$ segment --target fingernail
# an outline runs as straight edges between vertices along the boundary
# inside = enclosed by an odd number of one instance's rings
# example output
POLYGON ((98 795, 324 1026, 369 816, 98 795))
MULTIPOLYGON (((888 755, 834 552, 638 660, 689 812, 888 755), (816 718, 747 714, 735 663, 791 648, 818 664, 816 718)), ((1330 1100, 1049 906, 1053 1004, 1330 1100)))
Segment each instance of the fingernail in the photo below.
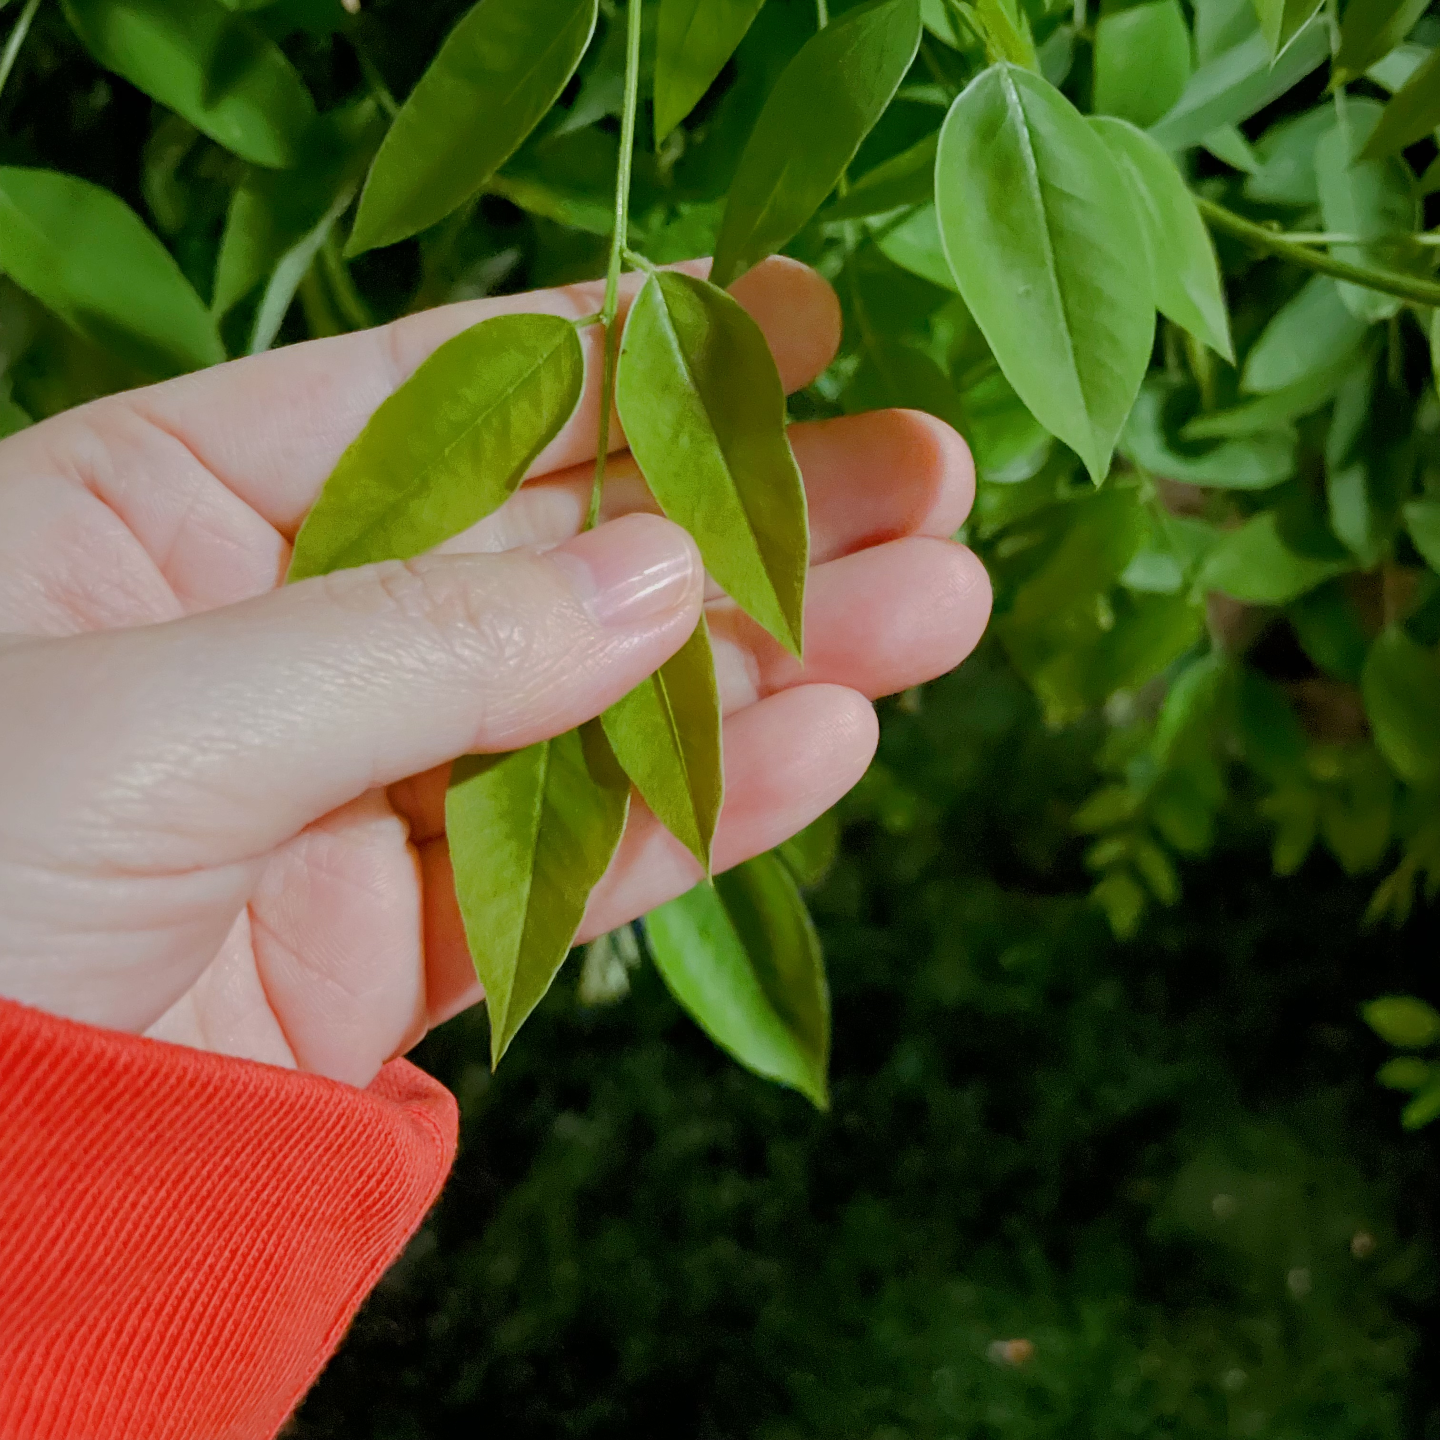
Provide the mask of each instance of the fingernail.
POLYGON ((699 592, 700 561, 693 543, 682 529, 656 515, 636 515, 617 520, 581 535, 548 553, 548 558, 560 563, 571 577, 577 593, 597 622, 611 626, 627 626, 654 620, 682 606, 693 591, 699 592))

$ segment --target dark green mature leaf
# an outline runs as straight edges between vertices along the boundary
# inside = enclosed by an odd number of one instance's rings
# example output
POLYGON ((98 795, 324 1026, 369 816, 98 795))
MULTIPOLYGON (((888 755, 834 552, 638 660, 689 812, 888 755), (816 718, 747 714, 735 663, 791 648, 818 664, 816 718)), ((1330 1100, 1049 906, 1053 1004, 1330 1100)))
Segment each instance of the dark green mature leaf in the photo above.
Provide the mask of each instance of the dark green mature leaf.
POLYGON ((516 150, 550 108, 578 66, 598 20, 598 0, 480 0, 459 21, 397 115, 367 179, 347 253, 354 254, 404 239, 435 223, 475 195, 516 150))
POLYGON ((1365 1021, 1379 1036, 1390 1044, 1403 1049, 1423 1049, 1440 1040, 1440 1013, 1424 1001, 1412 996, 1385 996, 1368 1003, 1361 1008, 1365 1021))
POLYGON ((47 170, 0 167, 0 271, 87 338, 159 377, 216 364, 226 357, 213 321, 167 250, 128 206, 112 193, 75 177, 47 170))
POLYGON ((1334 77, 1337 84, 1358 76, 1400 44, 1426 10, 1428 0, 1351 0, 1345 9, 1341 24, 1340 45, 1334 64, 1334 77))
POLYGON ((710 574, 746 612, 796 655, 801 653, 805 580, 808 567, 808 528, 804 487, 786 435, 783 388, 765 337, 745 310, 723 291, 704 281, 676 272, 661 272, 648 279, 631 310, 623 337, 617 377, 617 406, 634 456, 664 514, 694 535, 710 574))
POLYGON ((1361 150, 1360 159, 1364 161, 1377 160, 1393 155, 1440 128, 1440 48, 1436 48, 1420 65, 1385 107, 1383 115, 1361 150))
POLYGON ((479 521, 509 499, 531 463, 574 411, 583 389, 584 358, 574 326, 554 316, 523 314, 495 317, 466 330, 437 349, 398 390, 381 404, 367 426, 344 453, 297 536, 288 579, 294 580, 364 564, 419 555, 479 521))
POLYGON ((1414 545, 1431 569, 1440 573, 1440 501, 1425 499, 1408 502, 1403 508, 1405 526, 1414 545))
POLYGON ((867 173, 851 185, 847 193, 827 207, 818 218, 825 222, 864 218, 928 202, 933 195, 935 164, 939 135, 938 130, 867 173))
POLYGON ((454 765, 446 802, 446 825, 457 898, 477 974, 485 989, 491 1029, 492 1064, 497 1064, 523 1023, 549 989, 575 939, 590 894, 606 870, 624 833, 631 789, 596 720, 580 729, 506 755, 464 757, 454 765))
POLYGON ((1178 101, 1191 75, 1191 37, 1178 0, 1150 0, 1144 4, 1102 15, 1096 26, 1094 61, 1095 70, 1093 108, 1099 114, 1115 116, 1143 127, 1153 124, 1178 101))
MULTIPOLYGON (((1331 246, 1331 255, 1348 263, 1374 269, 1395 270, 1404 268, 1409 257, 1407 245, 1393 237, 1411 234, 1419 224, 1420 204, 1412 171, 1398 155, 1374 160, 1354 159, 1380 121, 1382 106, 1372 101, 1352 98, 1345 107, 1345 121, 1324 135, 1317 144, 1315 162, 1323 222, 1331 232, 1357 236, 1369 243, 1331 246)), ((1343 281, 1337 286, 1343 303, 1360 318, 1371 322, 1386 319, 1400 310, 1399 298, 1343 281)))
POLYGON ((684 120, 712 84, 745 35, 765 0, 660 0, 654 94, 656 139, 661 141, 684 120))
POLYGON ((785 244, 816 213, 891 100, 918 50, 921 28, 918 0, 872 0, 843 14, 809 40, 784 71, 769 96, 742 155, 730 190, 717 244, 712 280, 722 287, 785 244))
POLYGON ((1199 143, 1219 126, 1241 123, 1273 101, 1325 61, 1328 54, 1328 41, 1323 23, 1317 18, 1302 28, 1284 54, 1272 63, 1270 44, 1260 32, 1211 59, 1194 73, 1177 103, 1149 129, 1154 138, 1168 150, 1179 150, 1199 143))
POLYGON ((1332 577, 1353 568, 1353 560, 1331 555, 1303 553, 1293 548, 1281 532, 1275 511, 1265 511, 1253 517, 1243 527, 1226 535, 1205 560, 1198 580, 1203 589, 1219 591, 1245 603, 1283 605, 1332 577))
POLYGON ((0 439, 3 439, 24 429, 34 422, 24 409, 7 397, 0 399, 0 439))
POLYGON ((98 61, 186 119, 218 143, 257 165, 286 168, 297 161, 307 132, 315 119, 315 105, 301 78, 279 47, 248 19, 199 0, 64 0, 64 10, 74 30, 98 61))
POLYGON ((1137 276, 1133 211, 1125 181, 1108 147, 1062 95, 1041 78, 1013 65, 998 64, 983 72, 955 101, 942 132, 937 171, 937 202, 942 241, 959 289, 1008 380, 1036 418, 1080 455, 1097 484, 1106 475, 1115 443, 1148 364, 1154 329, 1154 301, 1143 268, 1137 276))
POLYGON ((1164 389, 1152 383, 1143 388, 1119 442, 1123 454, 1154 476, 1212 488, 1253 491, 1270 488, 1296 473, 1296 443, 1293 435, 1273 432, 1219 443, 1207 449, 1180 450, 1166 436, 1163 421, 1164 389))
POLYGON ((1234 352, 1218 260, 1209 234, 1185 182, 1168 155, 1150 136, 1123 120, 1099 116, 1090 121, 1110 149, 1129 183, 1149 261, 1157 309, 1233 363, 1234 352))
POLYGON ((650 913, 644 924, 657 967, 673 995, 718 1045, 753 1072, 798 1090, 823 1110, 828 1104, 829 1000, 819 942, 801 897, 784 863, 768 853, 650 913))
POLYGON ((1310 280, 1271 320, 1245 359, 1240 388, 1251 393, 1270 393, 1297 386, 1323 374, 1328 375, 1340 356, 1355 354, 1363 344, 1368 326, 1342 303, 1335 281, 1318 275, 1310 280))
POLYGON ((723 800, 724 786, 721 741, 721 711, 708 628, 703 617, 689 641, 655 673, 602 714, 603 727, 619 762, 653 813, 709 872, 713 838, 723 800))
POLYGON ((1279 57, 1320 7, 1319 0, 1254 0, 1263 33, 1270 46, 1272 56, 1279 57))
POLYGON ((1366 711, 1377 746, 1399 777, 1413 784, 1427 784, 1440 776, 1440 668, 1433 653, 1414 642, 1400 626, 1390 626, 1373 642, 1360 683, 1366 711))

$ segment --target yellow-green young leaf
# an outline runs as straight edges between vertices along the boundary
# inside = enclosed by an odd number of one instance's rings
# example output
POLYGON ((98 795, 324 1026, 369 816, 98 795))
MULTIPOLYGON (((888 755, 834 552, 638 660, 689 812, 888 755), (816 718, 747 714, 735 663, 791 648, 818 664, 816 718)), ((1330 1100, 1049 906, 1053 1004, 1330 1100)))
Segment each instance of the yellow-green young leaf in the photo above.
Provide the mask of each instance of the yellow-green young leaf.
POLYGON ((197 0, 64 0, 64 10, 73 28, 96 60, 187 120, 218 143, 257 165, 286 168, 297 161, 305 135, 315 118, 315 105, 301 78, 279 47, 247 18, 197 0))
POLYGON ((1387 996, 1374 1000, 1361 1008, 1366 1024, 1388 1043, 1402 1049, 1422 1049, 1440 1040, 1440 1013, 1424 1001, 1412 996, 1387 996))
POLYGON ((1428 0, 1351 0, 1345 9, 1341 25, 1340 47, 1334 62, 1334 82, 1338 84, 1358 76, 1400 44, 1426 10, 1428 0))
POLYGON ((1362 696, 1376 744, 1397 775, 1413 784, 1427 784, 1440 774, 1440 668, 1433 653, 1417 644, 1398 626, 1390 626, 1372 644, 1361 679, 1362 696))
POLYGON ((1314 276, 1271 320, 1245 359, 1240 388, 1246 392, 1268 394, 1296 386, 1329 374, 1338 356, 1355 354, 1364 342, 1368 324, 1343 305, 1335 282, 1326 276, 1314 276))
POLYGON ((873 0, 841 15, 804 45, 773 87, 739 161, 722 220, 711 279, 724 287, 755 264, 783 247, 819 209, 892 99, 917 52, 921 30, 918 0, 873 0))
POLYGON ((1279 529, 1275 511, 1264 511, 1224 537, 1207 558, 1198 577, 1202 589, 1215 590, 1247 603, 1277 605, 1287 603, 1332 577, 1355 567, 1352 559, 1339 555, 1338 550, 1309 554, 1293 547, 1279 529))
POLYGON ((1393 155, 1440 128, 1440 48, 1436 48, 1423 61, 1385 107, 1383 114, 1359 154, 1362 161, 1380 160, 1393 155))
POLYGON ((1208 231, 1184 181, 1168 154, 1150 136, 1123 120, 1096 116, 1090 122, 1111 150, 1131 190, 1149 262, 1157 309, 1232 363, 1234 352, 1218 260, 1208 231))
POLYGON ((1028 18, 1013 0, 972 0, 974 19, 982 34, 988 58, 992 61, 1007 61, 1038 72, 1039 66, 1028 18))
POLYGON ((1273 62, 1268 40, 1259 32, 1208 60, 1195 71, 1176 104, 1150 127, 1152 136, 1167 149, 1173 151, 1198 144, 1221 125, 1239 124, 1278 98, 1325 61, 1329 52, 1327 33, 1320 17, 1305 25, 1282 55, 1273 62))
POLYGON ((1154 301, 1146 266, 1137 262, 1137 224, 1125 181, 1108 147, 1061 93, 1040 77, 1012 64, 989 67, 957 98, 944 124, 937 163, 937 203, 943 248, 959 289, 1009 382, 1036 418, 1080 455, 1097 484, 1108 473, 1113 447, 1148 366, 1154 331, 1154 301))
POLYGON ((1289 46, 1303 27, 1315 14, 1320 7, 1318 0, 1254 0, 1262 31, 1270 47, 1272 57, 1278 58, 1289 46))
POLYGON ((652 955, 671 993, 718 1045, 753 1072, 798 1090, 820 1108, 826 1108, 829 1041, 829 1000, 819 942, 803 901, 786 867, 771 853, 751 861, 651 913, 644 921, 652 955))
POLYGON ((712 84, 745 35, 765 0, 661 0, 659 11, 654 96, 656 139, 661 142, 690 112, 712 84))
POLYGON ((1191 36, 1178 0, 1151 0, 1143 5, 1102 15, 1096 26, 1094 60, 1094 111, 1115 116, 1144 127, 1154 123, 1178 101, 1191 74, 1191 36))
MULTIPOLYGON (((1413 253, 1407 243, 1393 238, 1413 233, 1419 224, 1420 204, 1412 171, 1402 158, 1393 155, 1377 160, 1354 159, 1378 124, 1383 108, 1374 101, 1351 99, 1346 106, 1346 123, 1329 131, 1317 144, 1315 160, 1322 216, 1326 230, 1360 237, 1366 244, 1331 246, 1332 257, 1366 268, 1392 270, 1404 268, 1413 253)), ((1343 303, 1358 317, 1369 322, 1384 320, 1397 313, 1402 302, 1398 298, 1343 281, 1337 286, 1343 303)))
POLYGON ((648 279, 632 307, 623 336, 617 375, 617 405, 633 455, 663 512, 693 535, 711 575, 747 613, 797 656, 801 653, 805 581, 808 567, 808 525, 804 486, 786 436, 784 389, 763 334, 742 306, 712 284, 680 273, 661 272, 648 279))
POLYGON ((220 362, 226 357, 213 320, 168 251, 128 206, 111 192, 78 178, 49 170, 0 167, 0 271, 89 340, 156 376, 172 375, 220 362))
POLYGON ((620 763, 653 813, 709 872, 714 833, 723 800, 724 785, 721 746, 721 711, 708 628, 703 616, 689 641, 656 672, 603 714, 601 723, 620 763))
POLYGON ((554 316, 523 314, 488 319, 443 344, 379 409, 341 458, 297 536, 288 579, 293 580, 380 561, 415 557, 479 521, 509 499, 529 466, 575 410, 583 388, 584 360, 574 326, 554 316))
POLYGON ((852 183, 846 195, 837 199, 822 212, 819 218, 826 223, 867 217, 926 203, 933 197, 935 162, 939 138, 939 130, 884 162, 852 183))
POLYGON ((597 22, 599 0, 480 0, 459 21, 397 115, 367 179, 347 253, 353 254, 402 240, 434 224, 472 197, 516 150, 556 100, 580 62, 597 22))
POLYGON ((492 1063, 497 1064, 519 1029, 549 989, 575 939, 590 894, 606 870, 624 833, 631 789, 596 720, 578 730, 506 755, 464 757, 454 765, 446 801, 446 824, 456 894, 476 972, 485 989, 491 1029, 492 1063))

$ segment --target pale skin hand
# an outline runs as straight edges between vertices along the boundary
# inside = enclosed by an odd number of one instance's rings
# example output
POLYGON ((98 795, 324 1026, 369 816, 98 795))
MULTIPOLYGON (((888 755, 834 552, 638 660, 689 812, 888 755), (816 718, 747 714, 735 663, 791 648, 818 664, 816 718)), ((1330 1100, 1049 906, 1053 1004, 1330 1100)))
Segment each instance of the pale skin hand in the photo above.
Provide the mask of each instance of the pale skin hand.
MULTIPOLYGON (((580 410, 505 509, 420 562, 377 566, 280 589, 294 533, 335 461, 372 411, 440 342, 491 313, 532 309, 580 317, 599 308, 599 287, 585 286, 429 311, 376 331, 303 345, 85 406, 0 444, 0 994, 66 1017, 363 1084, 431 1027, 481 998, 460 929, 443 834, 443 780, 454 755, 528 745, 595 715, 659 665, 692 631, 706 586, 690 538, 653 512, 628 456, 614 457, 603 526, 580 540, 598 412, 598 332, 585 331, 590 383, 580 410)), ((706 597, 724 703, 728 796, 715 847, 720 869, 774 846, 828 808, 864 773, 877 737, 870 700, 945 673, 973 648, 989 613, 989 588, 978 560, 950 540, 973 499, 973 471, 963 442, 940 422, 906 411, 796 426, 791 435, 809 492, 814 540, 803 668, 713 589, 706 597)), ((799 264, 773 259, 734 287, 764 330, 791 391, 823 370, 838 343, 838 309, 828 286, 799 264)), ((620 854, 592 900, 581 938, 608 931, 692 886, 698 867, 637 802, 620 854)))

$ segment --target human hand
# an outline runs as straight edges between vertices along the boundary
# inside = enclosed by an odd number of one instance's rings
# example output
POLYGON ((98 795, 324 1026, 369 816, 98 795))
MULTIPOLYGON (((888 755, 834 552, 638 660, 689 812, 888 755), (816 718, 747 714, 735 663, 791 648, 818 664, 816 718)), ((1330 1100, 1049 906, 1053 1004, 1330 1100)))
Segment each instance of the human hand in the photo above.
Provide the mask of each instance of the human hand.
MULTIPOLYGON (((673 654, 695 626, 705 581, 690 537, 658 516, 628 455, 611 460, 602 527, 577 538, 588 499, 598 412, 597 332, 587 330, 587 398, 508 505, 428 558, 349 571, 281 588, 292 538, 334 463, 377 406, 445 339, 496 312, 594 313, 601 290, 588 285, 426 311, 374 331, 300 345, 90 404, 0 442, 0 995, 65 1017, 364 1084, 433 1026, 481 998, 456 908, 443 830, 444 782, 453 756, 526 746, 595 716, 673 654)), ((863 775, 877 739, 871 700, 947 672, 973 648, 988 615, 989 585, 976 557, 948 540, 971 505, 974 475, 963 442, 939 420, 893 410, 792 428, 809 496, 813 539, 803 667, 717 592, 706 598, 725 719, 727 798, 714 849, 721 870, 775 845, 827 809, 863 775)), ((838 308, 828 286, 804 266, 776 258, 733 287, 765 332, 789 391, 810 382, 838 344, 838 308)), ((694 860, 637 802, 615 863, 592 897, 581 939, 606 931, 687 890, 700 876, 694 860)))

